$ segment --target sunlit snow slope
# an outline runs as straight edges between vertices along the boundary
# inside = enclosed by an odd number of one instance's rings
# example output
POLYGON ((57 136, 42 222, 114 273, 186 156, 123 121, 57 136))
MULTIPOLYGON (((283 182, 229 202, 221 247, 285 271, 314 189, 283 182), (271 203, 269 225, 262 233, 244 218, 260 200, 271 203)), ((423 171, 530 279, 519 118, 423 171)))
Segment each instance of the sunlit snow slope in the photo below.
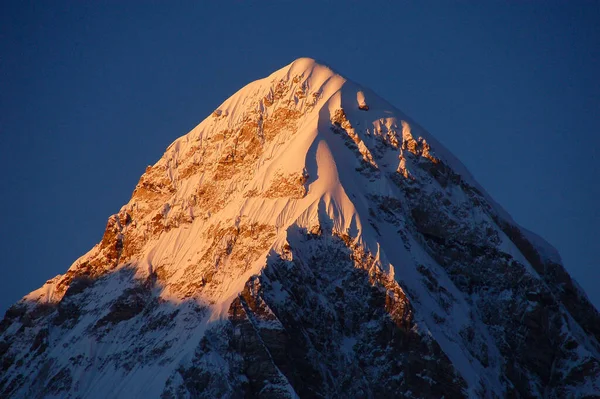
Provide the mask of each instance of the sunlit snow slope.
POLYGON ((127 204, 109 219, 102 241, 69 268, 10 308, 0 325, 0 396, 19 398, 183 398, 260 397, 270 398, 413 397, 534 398, 599 397, 600 387, 600 316, 563 268, 557 252, 540 238, 518 226, 474 180, 465 167, 422 128, 377 95, 311 59, 305 57, 241 89, 189 133, 173 142, 155 165, 147 167, 127 204))

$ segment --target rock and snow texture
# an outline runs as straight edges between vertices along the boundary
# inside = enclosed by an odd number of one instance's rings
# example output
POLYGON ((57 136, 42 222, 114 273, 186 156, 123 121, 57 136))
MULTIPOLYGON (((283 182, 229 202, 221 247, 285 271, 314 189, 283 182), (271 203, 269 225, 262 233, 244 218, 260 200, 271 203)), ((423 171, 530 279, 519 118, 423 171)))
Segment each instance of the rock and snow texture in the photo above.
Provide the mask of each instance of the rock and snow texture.
POLYGON ((69 268, 10 308, 0 324, 0 396, 15 398, 348 398, 462 398, 594 398, 600 391, 600 316, 565 271, 555 250, 534 234, 519 227, 473 179, 467 170, 425 130, 367 88, 361 87, 311 59, 303 58, 241 89, 190 132, 170 145, 161 159, 143 174, 128 204, 109 218, 102 241, 69 268))

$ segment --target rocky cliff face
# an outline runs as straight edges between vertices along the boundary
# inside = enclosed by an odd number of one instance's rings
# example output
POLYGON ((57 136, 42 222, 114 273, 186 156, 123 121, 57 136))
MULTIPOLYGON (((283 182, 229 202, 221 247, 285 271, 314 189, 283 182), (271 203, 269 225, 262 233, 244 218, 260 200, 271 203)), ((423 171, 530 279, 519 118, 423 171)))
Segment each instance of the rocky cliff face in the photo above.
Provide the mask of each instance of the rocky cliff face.
POLYGON ((19 398, 89 398, 124 397, 191 398, 240 397, 281 398, 399 397, 428 398, 572 398, 600 397, 600 315, 565 271, 556 252, 545 241, 518 226, 478 185, 463 166, 424 130, 376 95, 310 59, 300 59, 267 77, 243 88, 193 130, 170 145, 161 159, 143 174, 128 204, 109 218, 102 241, 67 270, 11 307, 0 324, 0 396, 19 398))

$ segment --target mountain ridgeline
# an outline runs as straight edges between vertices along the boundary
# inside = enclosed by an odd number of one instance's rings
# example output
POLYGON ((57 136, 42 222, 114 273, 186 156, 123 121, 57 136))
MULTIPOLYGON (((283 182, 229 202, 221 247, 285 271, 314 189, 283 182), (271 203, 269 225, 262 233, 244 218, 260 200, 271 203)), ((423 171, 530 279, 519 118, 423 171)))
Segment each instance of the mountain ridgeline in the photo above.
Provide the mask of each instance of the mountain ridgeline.
POLYGON ((373 92, 309 58, 303 58, 239 90, 194 129, 170 145, 160 160, 146 169, 127 204, 109 218, 102 240, 68 269, 9 308, 0 324, 0 398, 600 398, 600 315, 565 270, 556 251, 538 236, 520 227, 475 181, 463 165, 425 130, 373 92))

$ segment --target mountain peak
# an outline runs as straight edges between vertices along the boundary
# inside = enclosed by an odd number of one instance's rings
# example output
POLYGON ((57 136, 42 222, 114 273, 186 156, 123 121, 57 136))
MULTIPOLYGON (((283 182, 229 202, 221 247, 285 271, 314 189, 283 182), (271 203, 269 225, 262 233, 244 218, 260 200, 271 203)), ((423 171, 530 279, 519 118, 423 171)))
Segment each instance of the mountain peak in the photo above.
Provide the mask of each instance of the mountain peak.
POLYGON ((161 158, 143 173, 128 203, 108 219, 102 241, 74 263, 64 275, 57 276, 10 308, 0 326, 0 397, 275 397, 409 397, 417 391, 420 397, 580 397, 600 391, 600 316, 564 269, 554 248, 518 225, 480 187, 462 164, 426 131, 372 91, 346 79, 313 59, 302 58, 240 89, 194 129, 171 144, 161 158))

